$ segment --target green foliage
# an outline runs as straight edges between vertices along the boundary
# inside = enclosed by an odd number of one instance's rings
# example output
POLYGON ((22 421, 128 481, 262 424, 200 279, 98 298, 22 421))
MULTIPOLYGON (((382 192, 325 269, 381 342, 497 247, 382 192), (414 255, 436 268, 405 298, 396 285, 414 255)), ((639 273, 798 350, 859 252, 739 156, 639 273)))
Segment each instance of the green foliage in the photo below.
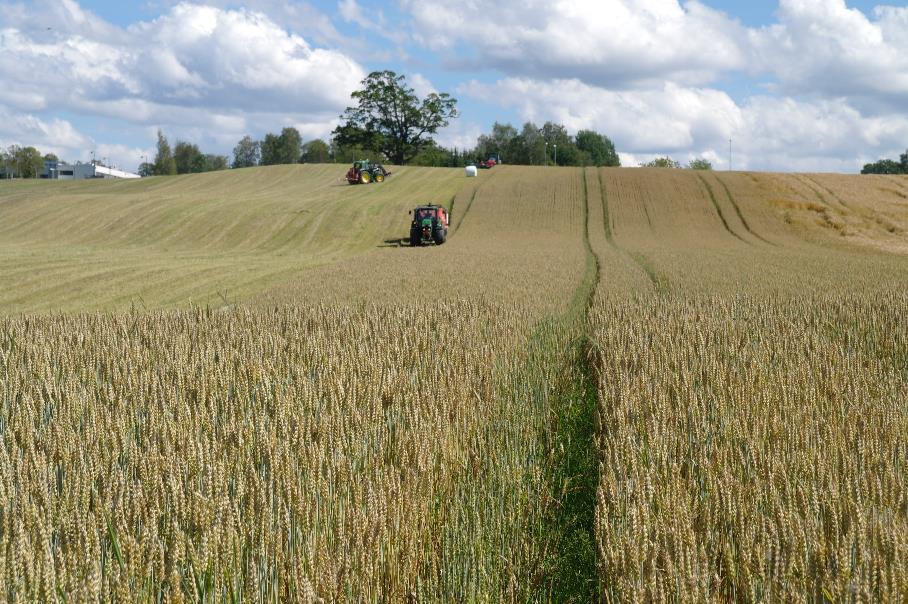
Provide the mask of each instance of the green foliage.
POLYGON ((410 165, 419 166, 444 167, 453 166, 454 157, 456 156, 456 150, 452 152, 437 145, 433 144, 427 145, 410 161, 410 165))
POLYGON ((906 152, 900 155, 900 163, 903 173, 908 174, 908 149, 906 152))
POLYGON ((205 164, 205 171, 218 171, 227 169, 229 166, 229 160, 227 156, 214 154, 207 154, 204 156, 205 164))
POLYGON ((206 163, 205 158, 197 145, 183 141, 178 141, 174 148, 173 155, 177 174, 199 173, 206 171, 206 163))
POLYGON ((704 158, 697 158, 689 161, 687 168, 694 170, 712 170, 713 168, 711 162, 710 162, 704 158))
POLYGON ((245 135, 236 145, 233 150, 234 157, 233 168, 239 168, 252 167, 259 164, 261 156, 260 142, 253 140, 249 135, 245 135))
POLYGON ((39 151, 34 147, 30 146, 26 147, 12 146, 10 152, 13 166, 19 178, 37 178, 43 170, 44 162, 43 158, 39 151))
POLYGON ((331 159, 331 150, 328 144, 321 139, 315 139, 306 143, 302 148, 302 156, 301 161, 304 163, 328 163, 331 159))
POLYGON ((658 157, 649 162, 639 164, 641 167, 654 168, 670 168, 679 169, 682 167, 680 163, 667 156, 665 157, 658 157))
POLYGON ((302 140, 298 131, 292 127, 285 127, 279 136, 268 132, 261 144, 261 165, 295 164, 300 162, 301 154, 302 140))
POLYGON ((157 148, 154 164, 154 175, 173 175, 177 173, 176 163, 170 146, 166 138, 160 129, 156 132, 158 137, 157 148))
POLYGON ((52 162, 56 162, 60 161, 57 155, 53 153, 48 153, 43 156, 44 161, 52 162))
POLYGON ((906 173, 903 169, 902 164, 890 159, 881 159, 876 162, 866 164, 861 171, 861 174, 901 174, 906 173))
POLYGON ((435 134, 439 128, 449 125, 450 120, 457 117, 456 100, 446 93, 431 93, 424 99, 420 100, 412 88, 408 87, 404 76, 388 70, 371 72, 361 83, 363 88, 351 94, 356 106, 347 108, 341 118, 344 122, 333 131, 334 142, 340 147, 361 147, 380 150, 394 164, 404 164, 418 154, 432 139, 430 135, 435 134))
POLYGON ((606 136, 598 133, 592 130, 579 130, 575 138, 577 148, 587 155, 583 158, 589 161, 584 162, 598 167, 605 166, 615 167, 620 165, 620 161, 613 142, 606 136))
POLYGON ((508 157, 512 149, 512 145, 518 134, 517 130, 510 124, 503 124, 496 122, 492 126, 492 131, 489 135, 483 134, 478 138, 475 153, 480 159, 508 157))

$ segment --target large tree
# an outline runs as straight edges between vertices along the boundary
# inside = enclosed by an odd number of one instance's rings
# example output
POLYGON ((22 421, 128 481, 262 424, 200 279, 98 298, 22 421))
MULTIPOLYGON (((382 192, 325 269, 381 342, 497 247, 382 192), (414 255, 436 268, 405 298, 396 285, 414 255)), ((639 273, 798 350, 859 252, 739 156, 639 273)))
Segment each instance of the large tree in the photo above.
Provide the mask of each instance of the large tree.
POLYGON ((158 136, 157 149, 154 164, 154 171, 155 175, 172 175, 176 174, 176 165, 171 148, 166 138, 159 128, 157 135, 158 136))
POLYGON ((484 134, 480 135, 477 141, 476 152, 481 159, 486 159, 493 156, 500 160, 510 162, 513 158, 508 158, 508 153, 512 142, 518 135, 517 130, 510 124, 503 124, 495 122, 492 127, 492 132, 489 134, 484 134))
POLYGON ((44 166, 44 160, 40 152, 35 147, 29 146, 27 147, 17 147, 14 155, 14 159, 16 166, 19 178, 37 178, 43 170, 44 166))
POLYGON ((326 142, 320 139, 315 139, 303 145, 301 161, 305 163, 325 163, 329 162, 331 153, 330 148, 326 142))
POLYGON ((906 152, 900 155, 900 163, 903 173, 908 174, 908 149, 906 152))
POLYGON ((301 147, 301 135, 294 127, 285 127, 279 136, 268 132, 261 144, 261 164, 266 165, 289 164, 297 163, 300 161, 302 152, 301 147))
POLYGON ((197 145, 183 141, 178 141, 175 146, 173 153, 177 174, 199 173, 206 171, 206 163, 205 158, 197 145))
POLYGON ((456 100, 446 93, 431 93, 421 100, 407 84, 404 76, 388 70, 372 72, 361 82, 362 88, 351 95, 357 106, 347 108, 341 118, 344 122, 336 128, 333 135, 336 144, 341 147, 357 146, 382 152, 394 164, 404 164, 429 144, 437 130, 448 125, 452 119, 457 117, 456 100))
POLYGON ((242 168, 256 166, 260 160, 260 143, 253 140, 248 134, 238 142, 233 151, 234 157, 233 168, 242 168))
POLYGON ((620 166, 620 161, 613 142, 606 136, 592 130, 578 130, 575 140, 577 148, 581 151, 586 153, 591 164, 597 166, 620 166))
POLYGON ((215 154, 205 154, 204 157, 205 167, 205 171, 218 171, 227 169, 229 164, 229 159, 227 156, 215 154))

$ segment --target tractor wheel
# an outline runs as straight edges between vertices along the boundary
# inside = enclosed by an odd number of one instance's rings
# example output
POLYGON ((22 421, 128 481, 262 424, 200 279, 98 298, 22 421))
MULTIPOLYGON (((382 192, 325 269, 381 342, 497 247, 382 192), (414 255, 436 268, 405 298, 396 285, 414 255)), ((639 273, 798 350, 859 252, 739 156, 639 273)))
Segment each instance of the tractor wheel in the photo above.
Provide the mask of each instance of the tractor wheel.
POLYGON ((433 238, 436 245, 440 245, 446 242, 446 230, 439 228, 434 231, 433 238))
POLYGON ((371 175, 370 173, 366 171, 362 171, 360 174, 360 182, 363 184, 369 184, 371 181, 371 175))
POLYGON ((374 182, 380 183, 384 181, 385 177, 384 176, 381 172, 377 172, 374 176, 374 182))

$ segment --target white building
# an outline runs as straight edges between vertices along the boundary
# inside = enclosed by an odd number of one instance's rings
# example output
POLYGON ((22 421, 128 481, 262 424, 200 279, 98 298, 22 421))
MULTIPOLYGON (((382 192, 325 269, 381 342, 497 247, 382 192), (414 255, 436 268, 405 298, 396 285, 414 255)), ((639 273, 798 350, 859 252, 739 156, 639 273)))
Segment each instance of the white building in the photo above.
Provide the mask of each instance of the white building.
POLYGON ((108 179, 112 178, 119 179, 130 179, 141 178, 140 175, 94 164, 76 164, 72 165, 61 162, 54 162, 46 161, 44 171, 41 175, 41 178, 68 180, 72 180, 98 178, 108 179))

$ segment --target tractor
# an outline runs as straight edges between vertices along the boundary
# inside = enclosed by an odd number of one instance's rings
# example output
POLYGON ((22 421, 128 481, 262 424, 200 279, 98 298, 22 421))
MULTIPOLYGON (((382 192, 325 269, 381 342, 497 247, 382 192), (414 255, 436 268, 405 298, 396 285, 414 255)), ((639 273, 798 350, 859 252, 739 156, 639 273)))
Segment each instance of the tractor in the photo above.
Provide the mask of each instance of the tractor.
POLYGON ((477 164, 479 168, 484 169, 492 169, 498 162, 495 157, 491 157, 487 160, 481 161, 477 164))
POLYGON ((346 174, 346 180, 351 184, 368 184, 372 182, 383 182, 386 177, 391 174, 379 163, 372 163, 369 159, 355 161, 346 174))
POLYGON ((412 247, 416 247, 433 244, 440 245, 444 243, 447 237, 450 221, 450 213, 442 206, 429 204, 419 206, 410 212, 413 217, 410 233, 410 243, 412 247))

